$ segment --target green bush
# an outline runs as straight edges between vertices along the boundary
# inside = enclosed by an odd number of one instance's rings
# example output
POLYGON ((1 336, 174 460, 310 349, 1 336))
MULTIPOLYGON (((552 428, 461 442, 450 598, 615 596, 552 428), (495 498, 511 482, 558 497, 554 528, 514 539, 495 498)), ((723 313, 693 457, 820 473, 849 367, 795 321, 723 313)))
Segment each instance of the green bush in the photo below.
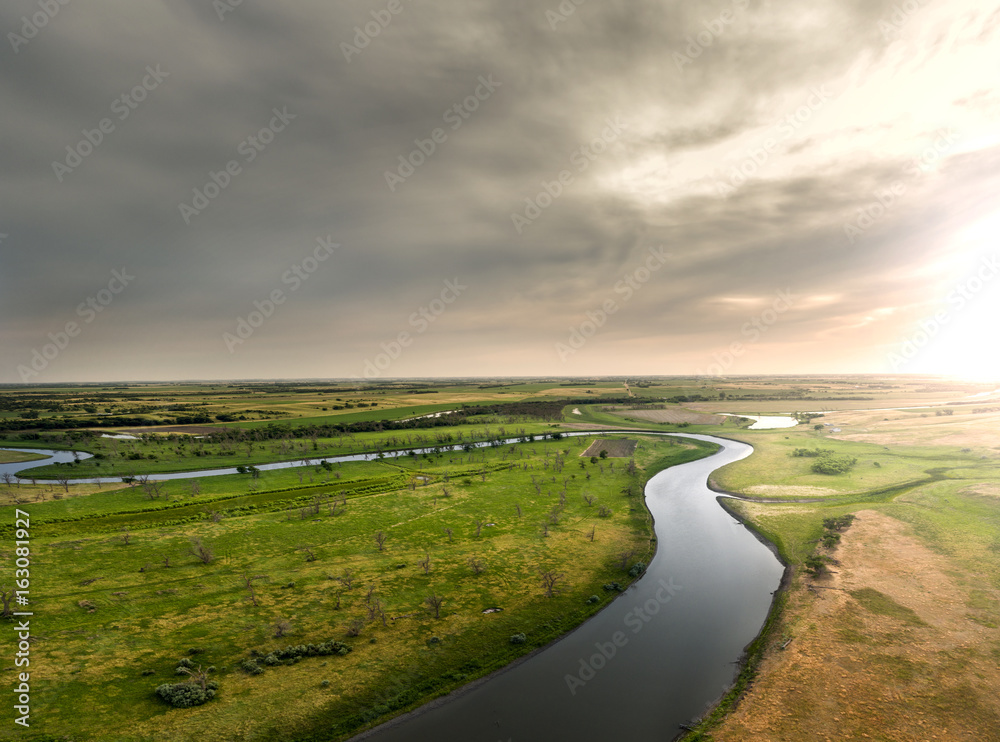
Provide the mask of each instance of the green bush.
POLYGON ((594 604, 599 603, 600 599, 597 595, 593 595, 588 598, 587 603, 590 604, 594 604))
POLYGON ((199 683, 189 682, 170 684, 162 684, 156 688, 156 692, 162 700, 172 706, 180 708, 186 708, 201 705, 214 698, 218 689, 218 683, 210 680, 204 690, 199 683))
POLYGON ((251 675, 259 675, 264 671, 254 659, 246 659, 241 662, 240 669, 251 675))
POLYGON ((814 473, 829 475, 835 475, 847 473, 856 465, 857 459, 849 456, 828 454, 821 457, 811 467, 814 473))
POLYGON ((819 457, 832 454, 835 452, 829 449, 815 449, 797 448, 790 454, 794 457, 819 457))
POLYGON ((509 640, 510 643, 517 645, 526 643, 526 635, 523 633, 518 633, 511 636, 509 640))
POLYGON ((617 582, 613 582, 604 585, 603 588, 605 591, 612 592, 622 592, 624 588, 622 588, 617 582))
POLYGON ((628 573, 630 577, 634 578, 640 575, 645 571, 647 567, 646 563, 640 561, 632 566, 628 573))

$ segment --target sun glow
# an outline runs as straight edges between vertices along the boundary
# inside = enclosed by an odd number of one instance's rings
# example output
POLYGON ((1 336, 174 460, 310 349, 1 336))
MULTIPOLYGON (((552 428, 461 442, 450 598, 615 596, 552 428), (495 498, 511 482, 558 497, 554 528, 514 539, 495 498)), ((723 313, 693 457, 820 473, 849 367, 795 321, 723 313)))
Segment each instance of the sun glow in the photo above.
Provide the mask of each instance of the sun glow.
POLYGON ((993 283, 973 279, 948 296, 948 308, 921 322, 921 329, 909 340, 918 352, 910 370, 926 373, 943 374, 978 381, 1000 381, 1000 343, 996 326, 1000 320, 1000 278, 994 274, 993 283), (972 290, 980 286, 978 293, 972 290))

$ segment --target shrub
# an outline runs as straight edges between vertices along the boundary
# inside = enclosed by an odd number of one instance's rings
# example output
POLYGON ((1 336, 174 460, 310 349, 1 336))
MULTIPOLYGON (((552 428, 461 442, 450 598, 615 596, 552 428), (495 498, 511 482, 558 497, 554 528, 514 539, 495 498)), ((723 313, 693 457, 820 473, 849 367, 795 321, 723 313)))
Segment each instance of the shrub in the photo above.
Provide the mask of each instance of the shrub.
POLYGON ((509 640, 510 644, 518 645, 526 643, 526 635, 523 633, 518 633, 511 636, 509 640))
POLYGON ((593 595, 588 598, 587 603, 588 604, 594 604, 599 603, 600 599, 597 595, 593 595))
POLYGON ((856 458, 842 455, 840 456, 829 454, 821 457, 812 465, 812 472, 820 474, 831 475, 844 474, 851 470, 857 462, 856 458))
POLYGON ((850 527, 855 519, 855 515, 851 514, 841 516, 823 519, 823 527, 831 531, 843 531, 850 527))
POLYGON ((259 675, 264 671, 254 659, 245 659, 240 664, 240 669, 250 675, 259 675))
POLYGON ((194 667, 194 666, 191 660, 185 657, 179 660, 177 664, 177 668, 190 668, 194 667))
POLYGON ((828 557, 818 556, 809 556, 804 561, 805 569, 814 576, 818 576, 826 572, 829 561, 828 557))
POLYGON ((604 585, 603 588, 605 591, 612 592, 620 592, 624 589, 617 582, 613 582, 604 585))
POLYGON ((833 449, 823 449, 819 448, 815 449, 797 448, 790 454, 794 457, 812 457, 816 458, 834 453, 833 449))
POLYGON ((637 577, 645 571, 647 567, 646 563, 641 561, 634 564, 631 568, 628 573, 630 577, 637 577))
POLYGON ((210 680, 204 689, 197 683, 189 682, 170 684, 162 684, 156 688, 156 692, 162 700, 172 706, 180 708, 186 708, 201 705, 214 698, 218 689, 218 683, 210 680))

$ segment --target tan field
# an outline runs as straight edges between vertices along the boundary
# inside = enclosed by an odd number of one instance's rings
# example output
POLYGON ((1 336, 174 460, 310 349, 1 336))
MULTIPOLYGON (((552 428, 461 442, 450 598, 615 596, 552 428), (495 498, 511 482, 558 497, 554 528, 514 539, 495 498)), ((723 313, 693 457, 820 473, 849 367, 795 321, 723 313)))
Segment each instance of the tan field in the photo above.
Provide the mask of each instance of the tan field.
POLYGON ((877 511, 860 511, 838 550, 836 572, 809 589, 793 590, 784 635, 774 641, 756 682, 736 710, 712 733, 717 742, 799 742, 803 740, 873 739, 898 741, 949 740, 977 742, 1000 739, 1000 631, 970 606, 970 590, 982 578, 925 545, 901 522, 877 511))

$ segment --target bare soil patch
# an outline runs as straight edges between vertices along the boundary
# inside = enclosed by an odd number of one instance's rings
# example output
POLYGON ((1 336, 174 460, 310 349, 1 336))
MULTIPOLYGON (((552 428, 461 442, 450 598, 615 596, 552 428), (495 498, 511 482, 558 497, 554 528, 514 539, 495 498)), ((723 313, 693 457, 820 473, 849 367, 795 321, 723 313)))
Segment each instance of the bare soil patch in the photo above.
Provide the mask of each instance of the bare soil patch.
POLYGON ((898 521, 875 511, 863 511, 841 542, 833 575, 816 583, 819 589, 808 591, 805 577, 797 577, 783 621, 785 636, 775 636, 753 688, 713 734, 716 742, 761 742, 862 739, 914 742, 928 740, 1000 741, 1000 671, 997 666, 1000 631, 970 620, 965 577, 954 563, 924 546, 898 521), (792 640, 784 651, 779 648, 790 636, 792 640))
POLYGON ((580 455, 586 457, 599 456, 602 450, 606 451, 608 457, 617 458, 628 458, 632 456, 637 446, 637 441, 630 439, 597 439, 580 455))

